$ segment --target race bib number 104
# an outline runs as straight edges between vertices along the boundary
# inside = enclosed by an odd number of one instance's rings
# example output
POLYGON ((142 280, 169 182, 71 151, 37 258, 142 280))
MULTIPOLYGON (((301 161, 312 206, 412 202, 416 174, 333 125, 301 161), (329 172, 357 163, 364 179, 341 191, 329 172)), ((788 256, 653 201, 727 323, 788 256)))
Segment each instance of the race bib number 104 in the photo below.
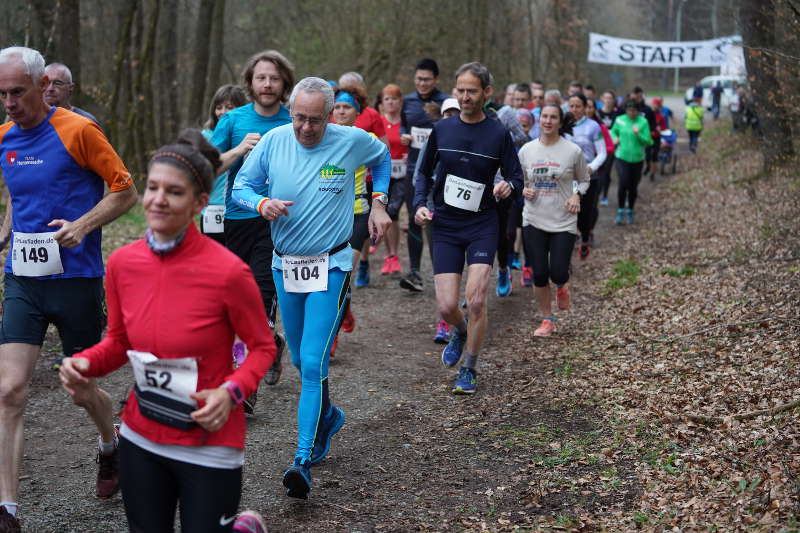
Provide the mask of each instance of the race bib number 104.
POLYGON ((328 274, 329 254, 325 253, 320 255, 312 256, 292 256, 286 255, 282 256, 283 278, 284 288, 287 292, 300 293, 318 292, 327 290, 328 282, 328 274))

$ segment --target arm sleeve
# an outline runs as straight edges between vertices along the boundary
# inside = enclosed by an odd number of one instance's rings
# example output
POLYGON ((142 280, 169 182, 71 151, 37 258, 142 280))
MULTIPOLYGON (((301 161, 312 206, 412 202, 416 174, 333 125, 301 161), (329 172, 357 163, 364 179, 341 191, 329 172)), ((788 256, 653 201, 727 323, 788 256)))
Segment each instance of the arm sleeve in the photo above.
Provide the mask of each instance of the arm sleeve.
POLYGON ((259 291, 252 273, 247 265, 240 263, 238 267, 230 270, 226 279, 225 304, 229 318, 234 327, 236 333, 248 347, 248 356, 244 363, 222 380, 235 382, 240 388, 246 398, 257 390, 259 382, 274 361, 277 351, 270 329, 265 327, 267 319, 259 291))
POLYGON ((80 130, 79 156, 78 163, 98 175, 107 183, 110 192, 116 192, 130 188, 133 184, 129 172, 120 158, 111 145, 99 126, 94 122, 88 122, 80 130))
POLYGON ((619 129, 618 122, 615 120, 612 125, 611 129, 609 131, 612 141, 618 141, 620 136, 619 133, 619 129))
POLYGON ((269 182, 269 147, 272 136, 267 136, 262 138, 252 150, 237 174, 232 189, 232 196, 237 205, 249 211, 259 213, 259 204, 265 197, 255 192, 255 187, 260 187, 269 182))
POLYGON ((524 184, 522 169, 516 149, 512 140, 511 135, 507 132, 505 139, 501 161, 501 173, 503 177, 512 187, 513 191, 512 196, 515 197, 520 195, 524 184))
POLYGON ((105 283, 106 287, 106 298, 108 318, 108 328, 102 340, 97 344, 74 355, 74 357, 82 357, 90 360, 90 368, 86 375, 88 377, 102 377, 125 365, 128 361, 127 352, 131 347, 124 324, 120 300, 116 283, 116 261, 113 256, 109 259, 105 283))
POLYGON ((376 166, 370 167, 370 170, 372 174, 373 184, 373 191, 377 193, 384 193, 388 194, 389 186, 391 175, 391 156, 387 149, 382 162, 376 166))
POLYGON ((604 137, 603 139, 602 130, 595 139, 594 142, 594 146, 596 151, 596 155, 594 159, 588 164, 593 174, 602 166, 605 161, 607 157, 607 152, 604 137))
POLYGON ((574 162, 575 173, 574 171, 575 180, 578 181, 578 191, 581 195, 585 195, 590 185, 590 167, 586 162, 582 152, 578 148, 574 162))
POLYGON ((409 215, 413 216, 420 207, 427 205, 427 200, 431 185, 433 173, 435 166, 438 149, 437 147, 436 128, 434 128, 428 140, 422 148, 420 152, 414 174, 414 203, 413 201, 414 212, 409 215))

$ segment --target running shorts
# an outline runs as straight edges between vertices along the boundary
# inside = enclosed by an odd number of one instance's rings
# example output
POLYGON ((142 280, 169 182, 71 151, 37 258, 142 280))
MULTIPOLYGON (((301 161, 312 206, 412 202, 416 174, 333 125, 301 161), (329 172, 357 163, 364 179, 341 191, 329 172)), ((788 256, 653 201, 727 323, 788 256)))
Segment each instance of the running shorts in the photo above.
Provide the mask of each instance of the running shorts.
POLYGON ((498 217, 495 210, 487 210, 476 214, 468 218, 448 218, 437 211, 432 222, 432 237, 434 253, 433 258, 434 274, 455 273, 462 274, 465 261, 467 265, 476 264, 493 264, 498 244, 498 217))

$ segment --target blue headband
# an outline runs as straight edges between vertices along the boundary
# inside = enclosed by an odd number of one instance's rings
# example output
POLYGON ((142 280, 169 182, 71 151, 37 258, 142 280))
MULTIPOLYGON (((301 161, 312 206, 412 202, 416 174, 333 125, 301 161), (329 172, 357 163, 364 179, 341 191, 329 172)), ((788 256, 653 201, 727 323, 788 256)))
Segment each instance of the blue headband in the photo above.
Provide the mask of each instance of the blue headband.
POLYGON ((345 103, 353 107, 360 113, 361 109, 354 96, 348 92, 344 91, 339 91, 336 96, 335 103, 339 103, 340 102, 345 103))

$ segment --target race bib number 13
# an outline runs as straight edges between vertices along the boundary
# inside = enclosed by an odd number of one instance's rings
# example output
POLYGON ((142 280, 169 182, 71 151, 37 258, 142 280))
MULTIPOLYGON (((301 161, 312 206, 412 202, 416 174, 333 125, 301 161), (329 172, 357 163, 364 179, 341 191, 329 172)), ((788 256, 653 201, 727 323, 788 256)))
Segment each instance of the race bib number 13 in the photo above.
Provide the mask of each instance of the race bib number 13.
POLYGON ((412 138, 411 147, 417 149, 421 149, 427 141, 432 131, 432 128, 426 128, 412 127, 411 132, 412 138))
POLYGON ((62 274, 64 271, 60 255, 60 247, 53 237, 56 232, 40 233, 22 233, 14 232, 14 239, 12 249, 12 273, 17 276, 32 277, 62 274))
POLYGON ((318 292, 327 290, 328 280, 328 274, 329 254, 325 253, 320 255, 312 256, 292 256, 286 255, 282 256, 283 278, 284 288, 287 292, 300 293, 318 292))

